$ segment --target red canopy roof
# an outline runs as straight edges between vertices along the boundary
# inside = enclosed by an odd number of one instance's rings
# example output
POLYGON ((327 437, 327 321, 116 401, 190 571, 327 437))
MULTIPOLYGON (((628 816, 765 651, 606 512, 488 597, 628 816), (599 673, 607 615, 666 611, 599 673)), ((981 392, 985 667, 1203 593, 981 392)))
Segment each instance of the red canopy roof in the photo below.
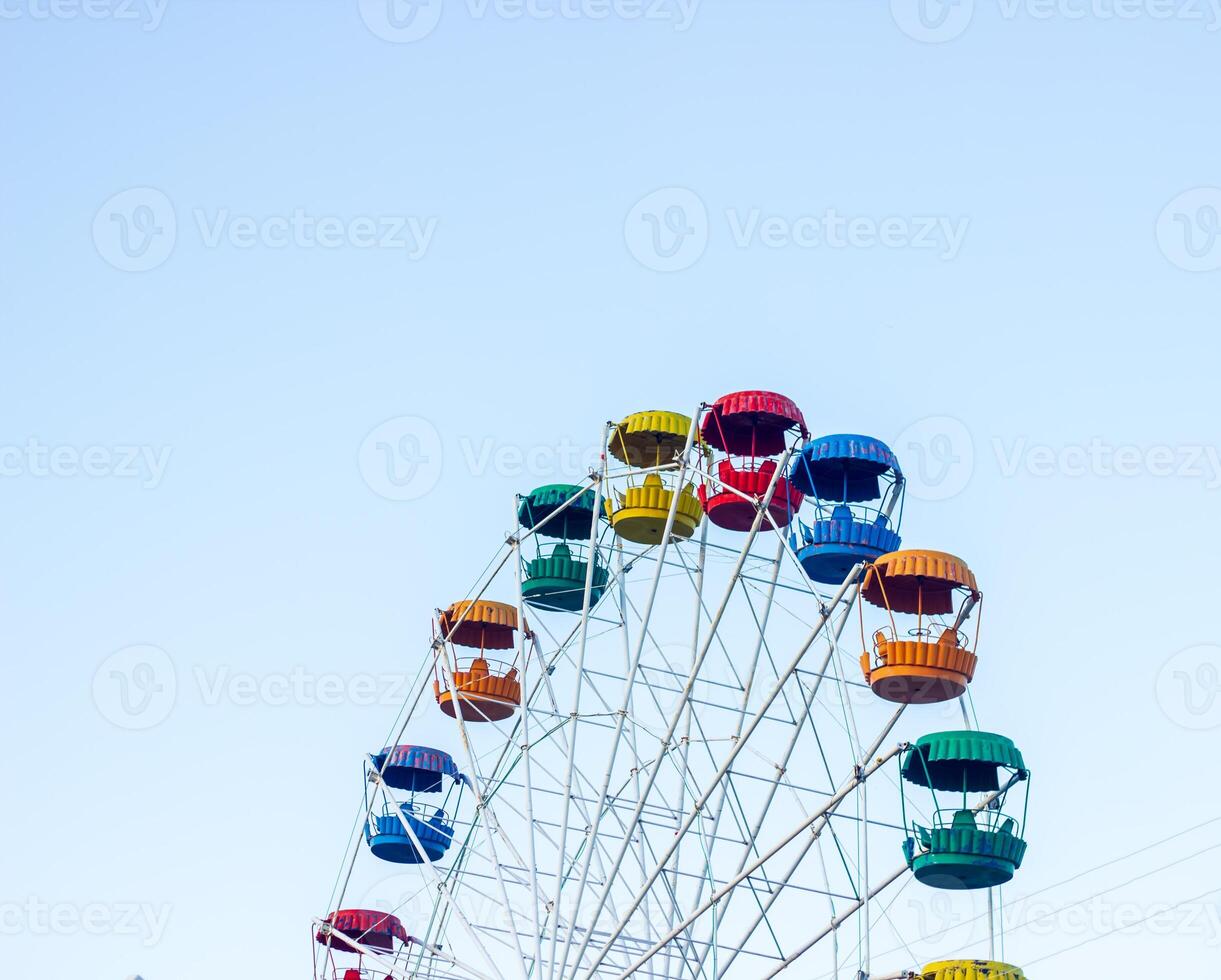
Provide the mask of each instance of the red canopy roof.
POLYGON ((705 442, 732 455, 776 456, 785 449, 785 434, 796 427, 804 437, 808 434, 802 413, 793 400, 775 392, 753 390, 736 392, 722 396, 710 407, 702 423, 701 433, 705 442))
MULTIPOLYGON (((332 912, 324 922, 366 947, 392 952, 396 938, 400 943, 407 943, 408 937, 400 920, 391 914, 375 910, 349 909, 332 912)), ((354 953, 359 952, 334 932, 324 926, 316 935, 317 942, 336 951, 354 953)))

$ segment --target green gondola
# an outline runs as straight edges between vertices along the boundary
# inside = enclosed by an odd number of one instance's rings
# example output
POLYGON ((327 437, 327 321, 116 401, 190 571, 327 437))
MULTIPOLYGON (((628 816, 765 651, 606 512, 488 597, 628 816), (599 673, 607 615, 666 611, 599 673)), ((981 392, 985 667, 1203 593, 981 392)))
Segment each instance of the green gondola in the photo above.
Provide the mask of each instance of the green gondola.
MULTIPOLYGON (((589 543, 594 520, 601 522, 601 516, 594 513, 595 493, 574 485, 554 484, 540 487, 519 498, 518 517, 521 527, 536 530, 535 542, 543 535, 560 540, 548 549, 539 542, 537 557, 523 562, 522 598, 525 602, 536 608, 574 612, 582 610, 588 566, 589 543)), ((589 607, 597 603, 607 588, 609 574, 598 559, 598 552, 595 545, 589 607)))
POLYGON ((904 790, 904 822, 911 830, 903 845, 908 864, 918 880, 930 886, 945 889, 976 889, 993 887, 1011 880, 1021 865, 1028 845, 1023 837, 1029 794, 1029 771, 1013 741, 1001 735, 971 731, 952 731, 925 735, 903 753, 901 769, 904 782, 929 789, 934 803, 930 827, 906 820, 907 790, 904 790), (1004 812, 1009 794, 1020 782, 1027 786, 1021 822, 1004 812), (982 796, 973 806, 972 798, 982 796))

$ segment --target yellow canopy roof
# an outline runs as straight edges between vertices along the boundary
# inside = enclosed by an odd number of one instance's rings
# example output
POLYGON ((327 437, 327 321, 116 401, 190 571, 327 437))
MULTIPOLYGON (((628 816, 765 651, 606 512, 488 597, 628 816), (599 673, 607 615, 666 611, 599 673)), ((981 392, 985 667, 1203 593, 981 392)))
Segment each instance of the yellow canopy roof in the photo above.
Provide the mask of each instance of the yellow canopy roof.
POLYGON ((993 961, 971 960, 953 960, 932 963, 926 966, 922 972, 923 980, 1026 980, 1022 970, 1012 965, 993 961))
MULTIPOLYGON (((612 455, 631 466, 654 466, 672 462, 676 453, 683 451, 692 423, 690 417, 674 412, 652 410, 631 414, 618 424, 611 434, 609 448, 612 455)), ((700 441, 697 431, 695 443, 700 441)))

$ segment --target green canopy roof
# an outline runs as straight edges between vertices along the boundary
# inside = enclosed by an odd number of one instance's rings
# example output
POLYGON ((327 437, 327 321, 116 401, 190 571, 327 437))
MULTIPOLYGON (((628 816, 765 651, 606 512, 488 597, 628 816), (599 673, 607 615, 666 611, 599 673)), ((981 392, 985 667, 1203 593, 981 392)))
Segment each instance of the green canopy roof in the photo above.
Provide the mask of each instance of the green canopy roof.
POLYGON ((531 529, 545 520, 568 500, 579 494, 581 495, 557 517, 540 530, 540 534, 560 538, 587 538, 590 532, 594 506, 594 491, 586 489, 583 494, 581 485, 552 484, 539 487, 519 498, 518 515, 521 525, 531 529))
POLYGON ((996 792, 1000 787, 999 772, 1000 768, 1024 772, 1026 768, 1021 753, 1011 739, 994 733, 967 731, 951 731, 926 735, 913 744, 904 758, 902 776, 910 782, 939 791, 996 792))

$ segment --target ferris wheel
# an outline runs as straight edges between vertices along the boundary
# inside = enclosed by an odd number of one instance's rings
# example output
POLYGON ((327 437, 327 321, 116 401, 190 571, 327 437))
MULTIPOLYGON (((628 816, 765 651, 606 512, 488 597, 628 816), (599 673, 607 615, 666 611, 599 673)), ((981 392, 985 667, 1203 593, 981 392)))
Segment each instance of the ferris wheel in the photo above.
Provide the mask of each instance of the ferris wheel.
POLYGON ((1028 768, 1012 739, 978 729, 968 688, 976 673, 981 592, 968 564, 947 552, 901 548, 904 478, 896 455, 877 438, 844 434, 812 438, 797 404, 777 393, 743 390, 701 405, 693 414, 646 410, 605 425, 599 465, 582 484, 540 486, 517 497, 516 524, 468 594, 438 609, 415 687, 392 731, 352 768, 363 768, 363 795, 327 913, 310 930, 316 980, 411 978, 498 980, 593 980, 599 978, 923 977, 927 980, 1023 980, 1022 970, 997 960, 994 901, 1023 862, 1028 768), (988 895, 988 956, 978 960, 950 947, 921 966, 891 895, 909 888, 988 895), (404 884, 393 900, 370 907, 361 884, 391 867, 404 884))

